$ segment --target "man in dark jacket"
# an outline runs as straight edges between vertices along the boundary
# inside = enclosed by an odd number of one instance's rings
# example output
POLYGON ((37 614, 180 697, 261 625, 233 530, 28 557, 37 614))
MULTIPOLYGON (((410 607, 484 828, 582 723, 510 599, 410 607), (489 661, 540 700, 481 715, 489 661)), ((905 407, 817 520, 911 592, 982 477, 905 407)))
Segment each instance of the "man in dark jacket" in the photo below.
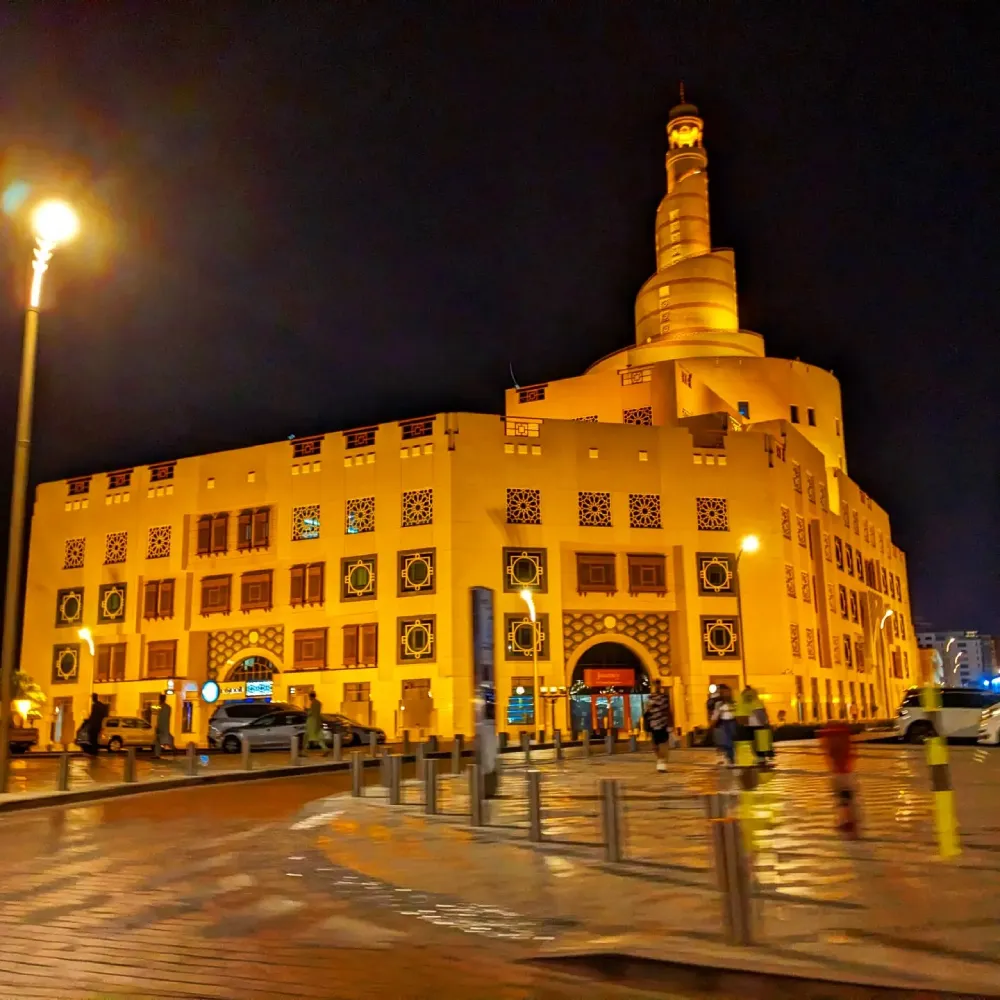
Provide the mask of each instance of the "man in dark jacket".
POLYGON ((92 696, 91 710, 84 724, 87 743, 84 747, 85 752, 93 756, 97 754, 99 747, 99 739, 103 724, 109 712, 109 708, 105 703, 101 702, 95 692, 92 696))

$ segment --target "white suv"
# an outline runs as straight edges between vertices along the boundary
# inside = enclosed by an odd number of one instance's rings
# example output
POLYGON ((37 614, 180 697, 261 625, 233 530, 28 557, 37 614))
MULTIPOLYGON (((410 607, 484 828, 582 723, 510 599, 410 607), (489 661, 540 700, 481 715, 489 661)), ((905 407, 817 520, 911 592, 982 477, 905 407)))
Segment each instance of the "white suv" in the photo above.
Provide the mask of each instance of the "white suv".
MULTIPOLYGON (((963 688, 942 688, 941 696, 940 724, 943 731, 938 734, 947 738, 972 739, 980 737, 980 725, 984 712, 1000 701, 1000 693, 963 688)), ((928 737, 935 735, 934 728, 921 704, 921 689, 913 688, 908 691, 897 713, 895 724, 896 732, 900 738, 912 743, 923 743, 928 737)))
POLYGON ((1000 701, 982 712, 978 734, 978 740, 979 744, 1000 745, 1000 701))

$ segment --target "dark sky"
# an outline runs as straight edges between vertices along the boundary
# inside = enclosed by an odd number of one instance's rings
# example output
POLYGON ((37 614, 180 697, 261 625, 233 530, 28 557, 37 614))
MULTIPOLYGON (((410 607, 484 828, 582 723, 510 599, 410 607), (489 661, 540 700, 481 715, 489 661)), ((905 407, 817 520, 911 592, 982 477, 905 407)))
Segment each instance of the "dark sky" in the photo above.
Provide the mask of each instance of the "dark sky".
MULTIPOLYGON (((1000 630, 996 291, 1000 93, 991 5, 944 4, 576 3, 66 3, 5 5, 0 16, 0 150, 5 184, 19 176, 86 201, 88 234, 56 261, 42 327, 33 475, 39 481, 447 409, 500 410, 510 363, 522 384, 572 375, 633 337, 633 295, 653 268, 653 213, 664 189, 665 120, 681 79, 706 118, 715 244, 736 248, 742 325, 765 334, 769 354, 803 359, 833 369, 842 381, 851 474, 891 513, 896 541, 908 551, 916 614, 941 626, 1000 630)), ((9 220, 0 231, 0 485, 8 483, 26 243, 9 220)))

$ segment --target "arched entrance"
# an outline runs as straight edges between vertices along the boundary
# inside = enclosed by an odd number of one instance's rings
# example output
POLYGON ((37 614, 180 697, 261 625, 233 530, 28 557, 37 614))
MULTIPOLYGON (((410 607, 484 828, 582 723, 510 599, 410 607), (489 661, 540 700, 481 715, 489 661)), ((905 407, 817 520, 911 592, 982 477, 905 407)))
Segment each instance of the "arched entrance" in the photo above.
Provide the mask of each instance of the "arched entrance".
POLYGON ((651 689, 649 674, 636 652, 619 642, 609 641, 599 643, 584 651, 577 662, 571 679, 570 700, 571 726, 578 731, 586 729, 596 732, 612 728, 628 732, 638 728, 651 689))
POLYGON ((259 655, 246 656, 235 662, 224 680, 228 684, 245 684, 245 698, 257 700, 271 700, 274 679, 279 673, 277 667, 266 657, 259 655))

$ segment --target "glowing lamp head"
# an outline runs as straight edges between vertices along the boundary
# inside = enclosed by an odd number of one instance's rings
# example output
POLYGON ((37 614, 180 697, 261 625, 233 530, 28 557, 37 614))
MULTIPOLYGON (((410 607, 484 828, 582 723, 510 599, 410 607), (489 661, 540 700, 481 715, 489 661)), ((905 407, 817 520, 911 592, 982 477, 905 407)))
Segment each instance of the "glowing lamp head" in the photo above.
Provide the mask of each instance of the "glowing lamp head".
POLYGON ((536 621, 536 613, 532 591, 526 588, 520 591, 519 595, 523 601, 524 600, 528 607, 530 619, 532 622, 536 621))
POLYGON ((753 553, 758 551, 760 546, 760 541, 758 536, 752 534, 744 537, 740 544, 741 551, 748 553, 753 553))
POLYGON ((29 699, 16 699, 13 703, 15 709, 24 721, 27 722, 32 703, 29 699))
POLYGON ((79 218, 71 206, 65 202, 58 200, 47 200, 40 203, 34 210, 32 216, 32 228, 37 238, 43 243, 54 246, 64 244, 72 240, 79 232, 79 218))
POLYGON ((92 633, 89 628, 84 627, 78 630, 77 634, 80 639, 86 643, 92 656, 94 655, 95 650, 92 633))

